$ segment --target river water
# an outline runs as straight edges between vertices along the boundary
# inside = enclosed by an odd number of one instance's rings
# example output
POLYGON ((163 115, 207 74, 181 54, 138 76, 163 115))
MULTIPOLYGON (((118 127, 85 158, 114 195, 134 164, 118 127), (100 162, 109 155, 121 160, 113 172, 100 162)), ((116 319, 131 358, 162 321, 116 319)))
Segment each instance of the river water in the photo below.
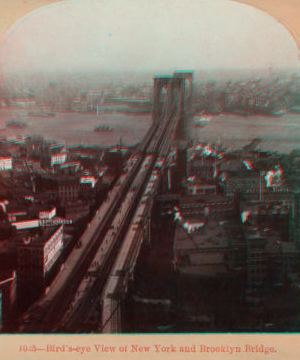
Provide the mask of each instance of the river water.
POLYGON ((226 114, 215 115, 211 116, 211 120, 203 127, 196 127, 193 129, 195 138, 203 138, 213 142, 222 139, 222 143, 233 148, 240 148, 252 139, 258 137, 262 139, 262 143, 259 148, 263 150, 277 151, 280 153, 287 153, 296 148, 300 147, 300 114, 287 113, 282 116, 274 116, 252 115, 244 116, 240 115, 226 114))
POLYGON ((89 145, 112 146, 118 144, 122 136, 122 145, 132 145, 141 141, 152 123, 152 118, 150 114, 142 115, 112 114, 104 113, 99 115, 92 113, 64 112, 58 113, 54 116, 35 116, 25 115, 29 110, 17 108, 0 108, 0 123, 6 124, 4 122, 14 119, 25 121, 28 126, 17 128, 8 127, 0 131, 0 136, 7 136, 26 134, 42 135, 47 140, 59 140, 64 141, 70 146, 81 144, 86 146, 89 145), (95 132, 93 129, 98 125, 108 125, 114 129, 113 131, 105 131, 95 132))
MULTIPOLYGON (((142 140, 152 123, 152 118, 150 114, 137 115, 116 113, 112 114, 103 113, 103 114, 68 112, 57 113, 56 116, 27 116, 28 109, 18 108, 9 108, 1 107, 0 112, 0 124, 13 119, 19 119, 27 122, 27 128, 8 128, 0 131, 0 135, 41 134, 46 140, 61 140, 66 141, 68 146, 80 144, 89 145, 113 146, 119 142, 121 137, 123 145, 132 145, 142 140), (94 126, 106 124, 114 128, 112 132, 93 132, 94 126)), ((300 114, 287 113, 282 116, 243 115, 223 114, 210 116, 211 120, 202 127, 191 126, 192 136, 197 139, 203 138, 211 142, 222 140, 223 145, 235 148, 240 148, 253 138, 260 137, 263 141, 259 148, 266 150, 277 151, 283 153, 289 153, 292 149, 300 147, 300 114)))

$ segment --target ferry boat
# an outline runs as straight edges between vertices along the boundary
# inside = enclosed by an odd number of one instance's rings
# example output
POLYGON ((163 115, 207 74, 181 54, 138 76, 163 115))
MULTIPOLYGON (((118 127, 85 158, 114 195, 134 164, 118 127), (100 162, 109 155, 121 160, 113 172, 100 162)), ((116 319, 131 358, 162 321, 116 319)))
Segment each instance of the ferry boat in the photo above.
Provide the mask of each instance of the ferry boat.
POLYGON ((111 127, 107 125, 103 124, 104 125, 99 125, 94 128, 94 131, 99 132, 113 131, 114 130, 113 127, 111 127))
POLYGON ((6 122, 6 126, 11 127, 26 127, 27 125, 27 123, 25 121, 14 119, 11 120, 6 122))

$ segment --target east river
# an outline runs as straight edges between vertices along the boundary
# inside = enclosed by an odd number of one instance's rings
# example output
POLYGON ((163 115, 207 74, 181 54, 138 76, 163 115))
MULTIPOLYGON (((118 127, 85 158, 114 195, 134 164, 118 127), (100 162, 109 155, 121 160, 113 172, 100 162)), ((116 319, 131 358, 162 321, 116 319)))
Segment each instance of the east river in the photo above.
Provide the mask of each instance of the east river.
POLYGON ((277 151, 280 153, 287 153, 296 148, 300 147, 300 114, 287 113, 282 116, 274 116, 252 115, 245 116, 229 114, 224 114, 211 116, 211 120, 203 127, 198 127, 194 129, 194 138, 203 138, 212 141, 221 141, 226 146, 234 148, 240 148, 253 139, 259 137, 262 141, 260 148, 264 150, 277 151))
POLYGON ((57 140, 64 141, 70 146, 82 144, 86 146, 89 145, 112 146, 118 143, 121 137, 123 145, 132 145, 141 141, 152 123, 152 118, 150 114, 143 115, 111 114, 104 113, 98 115, 94 113, 64 112, 58 113, 54 116, 39 116, 25 115, 30 110, 17 108, 0 108, 0 123, 3 124, 13 119, 23 121, 27 123, 27 127, 7 127, 3 130, 0 129, 0 136, 21 135, 25 134, 36 135, 41 135, 47 140, 57 140), (113 127, 113 131, 94 131, 94 128, 99 125, 113 127))
MULTIPOLYGON (((1 107, 0 112, 0 123, 4 124, 11 119, 26 121, 28 127, 16 128, 7 127, 0 131, 0 136, 28 134, 42 135, 46 140, 65 140, 68 146, 81 144, 88 145, 112 146, 118 143, 121 137, 123 145, 133 145, 142 140, 152 123, 152 116, 148 114, 134 115, 117 113, 113 114, 103 113, 98 115, 93 113, 63 112, 58 113, 54 116, 36 116, 26 115, 29 110, 22 108, 11 108, 1 107), (107 125, 113 128, 113 131, 105 131, 95 132, 94 128, 99 125, 107 125)), ((276 151, 283 153, 289 153, 292 149, 300 147, 300 114, 287 113, 282 116, 273 116, 251 115, 247 116, 230 114, 212 115, 204 127, 190 127, 194 137, 200 139, 202 138, 212 142, 221 140, 224 145, 234 148, 240 148, 253 138, 260 137, 263 141, 260 147, 262 149, 276 151)))

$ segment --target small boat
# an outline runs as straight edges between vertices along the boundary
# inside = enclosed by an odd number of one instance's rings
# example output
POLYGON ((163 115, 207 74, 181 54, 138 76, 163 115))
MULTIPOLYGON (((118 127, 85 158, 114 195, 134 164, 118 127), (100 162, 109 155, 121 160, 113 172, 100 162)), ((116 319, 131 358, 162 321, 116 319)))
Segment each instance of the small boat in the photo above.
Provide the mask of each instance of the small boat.
POLYGON ((252 114, 248 111, 238 109, 234 109, 233 112, 234 113, 246 116, 249 115, 250 115, 252 114))
POLYGON ((281 116, 287 113, 289 111, 286 109, 279 109, 278 110, 274 110, 270 113, 272 114, 270 115, 281 116))
POLYGON ((30 111, 26 114, 29 116, 36 116, 45 117, 52 116, 56 116, 56 113, 52 111, 30 111))
POLYGON ((195 118, 194 121, 195 125, 198 126, 204 126, 205 124, 206 123, 210 121, 211 119, 211 117, 201 117, 199 118, 195 118))
POLYGON ((94 128, 94 131, 99 132, 104 131, 102 132, 111 131, 115 130, 112 128, 114 127, 111 127, 107 125, 103 124, 105 125, 99 125, 94 128))

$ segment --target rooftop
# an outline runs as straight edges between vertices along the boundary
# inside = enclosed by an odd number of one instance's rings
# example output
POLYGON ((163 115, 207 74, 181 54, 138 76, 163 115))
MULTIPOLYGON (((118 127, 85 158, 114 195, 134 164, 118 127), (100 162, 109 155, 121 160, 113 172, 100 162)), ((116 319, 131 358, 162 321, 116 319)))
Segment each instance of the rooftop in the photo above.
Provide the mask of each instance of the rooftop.
POLYGON ((264 242, 265 247, 264 248, 266 252, 278 253, 278 254, 282 252, 283 246, 282 248, 283 241, 282 243, 281 238, 278 232, 272 229, 259 230, 254 228, 252 229, 249 228, 245 229, 245 235, 246 241, 256 240, 264 242))
MULTIPOLYGON (((228 247, 228 241, 223 226, 217 220, 211 219, 205 224, 197 231, 190 233, 181 225, 178 225, 176 229, 175 241, 174 246, 174 250, 194 250, 201 249, 203 250, 211 248, 219 249, 228 247)), ((187 222, 192 225, 200 222, 199 217, 185 217, 183 221, 185 223, 187 222)))
POLYGON ((200 194, 198 195, 191 195, 183 196, 179 197, 180 203, 180 205, 185 204, 204 203, 212 203, 225 201, 224 202, 232 201, 233 200, 229 198, 222 194, 200 194))
POLYGON ((207 186, 217 186, 214 184, 208 183, 208 182, 202 179, 196 177, 194 178, 188 178, 183 180, 183 183, 186 185, 192 186, 199 185, 204 187, 207 186))
POLYGON ((51 155, 55 155, 61 153, 67 153, 68 151, 68 150, 65 146, 62 146, 58 147, 50 148, 50 151, 49 151, 51 155))
MULTIPOLYGON (((24 244, 24 246, 37 246, 42 247, 49 239, 62 225, 56 225, 54 226, 50 226, 46 228, 43 228, 42 233, 41 232, 40 227, 38 230, 35 234, 35 235, 28 235, 28 237, 30 236, 30 242, 27 243, 29 244, 24 244)), ((26 241, 27 239, 29 240, 27 237, 26 241)))

